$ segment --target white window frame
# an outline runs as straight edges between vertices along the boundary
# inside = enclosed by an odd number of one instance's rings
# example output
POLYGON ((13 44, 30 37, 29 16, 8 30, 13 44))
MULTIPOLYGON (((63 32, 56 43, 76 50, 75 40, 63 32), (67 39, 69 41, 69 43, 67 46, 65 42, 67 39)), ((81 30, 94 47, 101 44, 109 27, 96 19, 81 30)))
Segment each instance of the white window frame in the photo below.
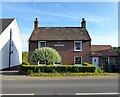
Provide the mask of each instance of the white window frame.
POLYGON ((82 41, 74 41, 74 51, 82 51, 82 41), (76 50, 75 45, 76 42, 79 42, 80 43, 80 47, 81 49, 80 50, 76 50))
POLYGON ((61 63, 59 64, 54 63, 55 66, 59 66, 62 65, 62 60, 61 58, 61 63))
POLYGON ((82 56, 75 56, 74 59, 74 65, 78 66, 82 66, 83 60, 82 61, 82 56), (81 57, 81 64, 75 64, 75 58, 77 57, 81 57))
POLYGON ((108 64, 110 64, 110 57, 106 57, 108 61, 108 64))
POLYGON ((46 66, 46 62, 45 64, 40 64, 38 60, 38 66, 46 66))
POLYGON ((46 46, 46 41, 38 41, 38 48, 41 48, 40 44, 41 42, 45 42, 45 48, 46 46))

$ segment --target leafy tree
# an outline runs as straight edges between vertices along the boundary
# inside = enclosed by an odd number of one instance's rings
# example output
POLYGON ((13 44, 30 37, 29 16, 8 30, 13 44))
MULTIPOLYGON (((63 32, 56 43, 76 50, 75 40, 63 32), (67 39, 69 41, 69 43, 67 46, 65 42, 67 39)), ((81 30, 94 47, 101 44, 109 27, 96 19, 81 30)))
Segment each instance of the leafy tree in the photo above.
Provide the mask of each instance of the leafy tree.
POLYGON ((120 53, 120 47, 114 47, 113 50, 119 53, 120 53))
POLYGON ((33 52, 32 56, 32 60, 35 62, 39 62, 37 61, 42 62, 46 63, 46 65, 53 64, 55 63, 53 62, 60 62, 61 59, 59 54, 55 49, 47 47, 43 47, 38 49, 37 49, 33 52))
POLYGON ((24 62, 28 62, 28 52, 26 51, 24 52, 22 52, 22 61, 24 62))

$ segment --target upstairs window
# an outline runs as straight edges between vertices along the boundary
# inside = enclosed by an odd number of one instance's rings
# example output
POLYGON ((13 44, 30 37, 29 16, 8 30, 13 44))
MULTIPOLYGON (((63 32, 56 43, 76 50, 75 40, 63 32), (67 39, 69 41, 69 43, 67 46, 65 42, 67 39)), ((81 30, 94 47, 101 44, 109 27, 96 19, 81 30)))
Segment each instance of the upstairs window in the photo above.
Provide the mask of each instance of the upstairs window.
POLYGON ((45 47, 46 47, 46 41, 39 41, 38 44, 38 48, 45 47))
POLYGON ((74 51, 82 51, 82 41, 74 41, 74 51))

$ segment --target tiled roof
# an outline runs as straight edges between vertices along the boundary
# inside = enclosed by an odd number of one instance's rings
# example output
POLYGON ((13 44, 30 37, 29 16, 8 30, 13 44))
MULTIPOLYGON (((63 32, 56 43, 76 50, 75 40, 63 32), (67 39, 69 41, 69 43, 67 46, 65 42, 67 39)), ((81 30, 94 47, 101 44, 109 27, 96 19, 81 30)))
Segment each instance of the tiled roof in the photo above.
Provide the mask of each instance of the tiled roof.
POLYGON ((29 39, 31 41, 46 40, 91 40, 90 36, 89 35, 87 30, 83 28, 79 27, 40 27, 38 28, 33 30, 33 31, 29 39))
POLYGON ((112 46, 110 45, 92 45, 91 48, 91 56, 118 56, 118 53, 112 50, 112 46))
POLYGON ((0 19, 0 34, 5 30, 14 19, 15 18, 11 18, 7 19, 9 18, 3 18, 5 19, 0 19))
POLYGON ((112 50, 112 46, 110 45, 92 45, 91 48, 92 51, 99 51, 108 50, 112 50))

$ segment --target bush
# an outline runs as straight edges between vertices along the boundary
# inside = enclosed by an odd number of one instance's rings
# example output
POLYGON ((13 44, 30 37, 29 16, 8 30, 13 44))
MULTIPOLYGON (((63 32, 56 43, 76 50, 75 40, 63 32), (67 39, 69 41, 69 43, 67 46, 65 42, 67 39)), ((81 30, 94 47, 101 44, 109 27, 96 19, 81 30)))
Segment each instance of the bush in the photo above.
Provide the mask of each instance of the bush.
POLYGON ((21 65, 20 68, 20 70, 26 72, 27 73, 28 72, 39 73, 37 72, 42 73, 81 73, 90 72, 94 73, 96 68, 94 67, 96 66, 74 66, 70 65, 64 66, 60 65, 62 66, 58 66, 48 65, 44 66, 30 65, 21 65))
POLYGON ((22 52, 22 61, 24 62, 28 62, 28 52, 24 51, 26 52, 22 52))
POLYGON ((22 64, 27 65, 29 65, 29 63, 24 61, 23 60, 22 64))
POLYGON ((92 64, 90 64, 86 62, 82 62, 84 63, 81 65, 86 66, 95 66, 92 64))
POLYGON ((45 65, 54 64, 54 62, 60 62, 61 59, 59 54, 55 49, 47 47, 43 47, 38 49, 37 49, 33 52, 32 57, 32 61, 37 62, 43 62, 47 64, 45 65))
POLYGON ((96 68, 95 73, 103 73, 103 70, 99 69, 101 68, 96 68))

